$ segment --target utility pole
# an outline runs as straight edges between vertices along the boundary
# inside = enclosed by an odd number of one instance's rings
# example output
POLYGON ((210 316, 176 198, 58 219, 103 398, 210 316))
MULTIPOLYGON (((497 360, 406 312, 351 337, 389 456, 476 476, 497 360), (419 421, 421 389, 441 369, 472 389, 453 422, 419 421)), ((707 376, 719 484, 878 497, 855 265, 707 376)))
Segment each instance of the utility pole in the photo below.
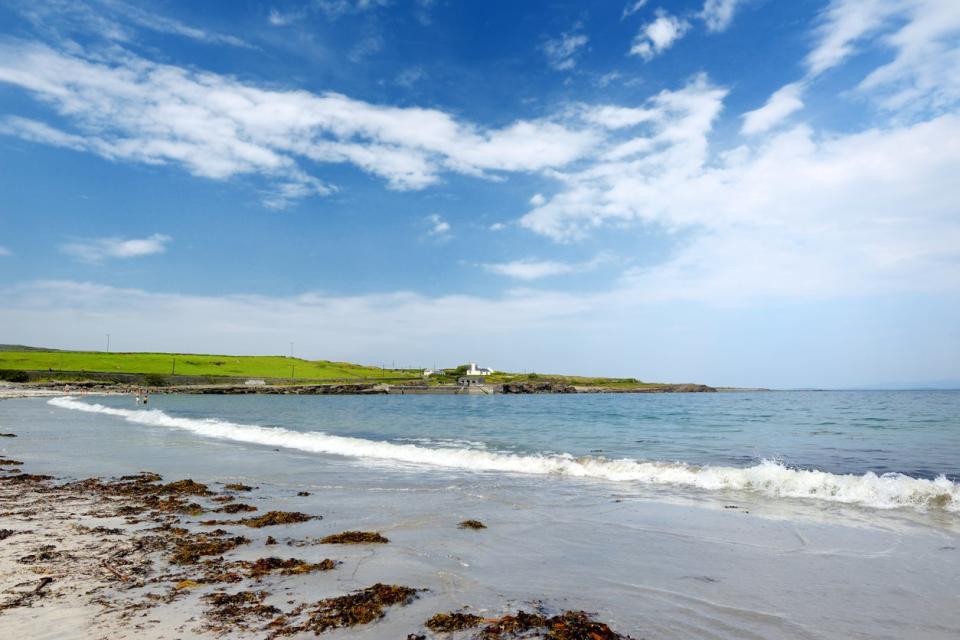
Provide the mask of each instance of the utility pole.
POLYGON ((177 359, 173 358, 172 365, 172 369, 171 374, 174 375, 175 375, 175 368, 176 360, 177 359))
POLYGON ((110 353, 110 335, 108 332, 106 335, 106 352, 110 353))
POLYGON ((295 379, 295 365, 291 365, 291 379, 295 379))

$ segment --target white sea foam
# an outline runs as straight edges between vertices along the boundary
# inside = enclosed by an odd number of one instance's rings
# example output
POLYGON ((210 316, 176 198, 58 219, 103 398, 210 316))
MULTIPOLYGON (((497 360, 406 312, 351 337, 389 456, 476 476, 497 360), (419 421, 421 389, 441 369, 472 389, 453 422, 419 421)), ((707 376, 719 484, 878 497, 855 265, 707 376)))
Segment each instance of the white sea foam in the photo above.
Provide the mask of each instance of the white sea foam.
POLYGON ((925 508, 932 507, 960 513, 960 486, 943 476, 930 480, 895 474, 840 475, 816 470, 791 469, 775 461, 764 461, 754 466, 740 468, 564 455, 522 455, 473 449, 434 448, 410 444, 399 444, 332 435, 321 432, 299 432, 282 428, 240 424, 214 419, 177 418, 158 410, 130 410, 83 402, 71 397, 60 397, 47 401, 56 407, 116 416, 133 423, 186 430, 201 436, 310 452, 461 469, 525 474, 554 475, 694 488, 713 491, 720 490, 756 491, 775 498, 801 498, 861 505, 885 509, 904 507, 925 508))

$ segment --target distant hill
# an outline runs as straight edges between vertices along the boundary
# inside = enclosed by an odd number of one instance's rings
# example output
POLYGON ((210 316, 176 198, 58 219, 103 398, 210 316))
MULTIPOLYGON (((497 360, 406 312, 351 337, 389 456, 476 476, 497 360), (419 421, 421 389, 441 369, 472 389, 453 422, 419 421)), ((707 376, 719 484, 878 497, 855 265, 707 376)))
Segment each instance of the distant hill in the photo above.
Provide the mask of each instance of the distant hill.
POLYGON ((10 344, 0 344, 0 352, 56 352, 61 350, 49 348, 10 344))

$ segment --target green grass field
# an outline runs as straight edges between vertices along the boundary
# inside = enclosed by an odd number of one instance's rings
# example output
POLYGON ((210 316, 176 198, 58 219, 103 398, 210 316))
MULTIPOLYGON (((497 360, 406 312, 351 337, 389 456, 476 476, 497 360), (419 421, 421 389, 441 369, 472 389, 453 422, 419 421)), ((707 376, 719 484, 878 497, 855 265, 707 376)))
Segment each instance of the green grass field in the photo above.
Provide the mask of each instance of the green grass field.
POLYGON ((117 353, 61 351, 0 351, 0 370, 67 371, 202 376, 231 376, 241 378, 293 378, 307 380, 415 379, 420 379, 420 370, 399 370, 320 360, 314 361, 278 356, 242 356, 148 353, 117 353))

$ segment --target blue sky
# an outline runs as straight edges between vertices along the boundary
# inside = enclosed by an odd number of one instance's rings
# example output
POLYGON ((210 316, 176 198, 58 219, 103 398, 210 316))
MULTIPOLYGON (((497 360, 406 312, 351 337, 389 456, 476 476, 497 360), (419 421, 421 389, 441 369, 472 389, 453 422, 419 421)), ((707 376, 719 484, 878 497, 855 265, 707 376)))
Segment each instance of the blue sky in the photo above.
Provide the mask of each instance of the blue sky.
POLYGON ((478 3, 431 0, 335 0, 223 3, 11 0, 0 5, 0 341, 66 348, 101 348, 110 332, 114 349, 284 354, 292 341, 299 356, 412 366, 452 365, 472 359, 497 369, 634 376, 643 379, 777 387, 954 384, 960 381, 960 66, 960 6, 954 0, 752 0, 478 3))

